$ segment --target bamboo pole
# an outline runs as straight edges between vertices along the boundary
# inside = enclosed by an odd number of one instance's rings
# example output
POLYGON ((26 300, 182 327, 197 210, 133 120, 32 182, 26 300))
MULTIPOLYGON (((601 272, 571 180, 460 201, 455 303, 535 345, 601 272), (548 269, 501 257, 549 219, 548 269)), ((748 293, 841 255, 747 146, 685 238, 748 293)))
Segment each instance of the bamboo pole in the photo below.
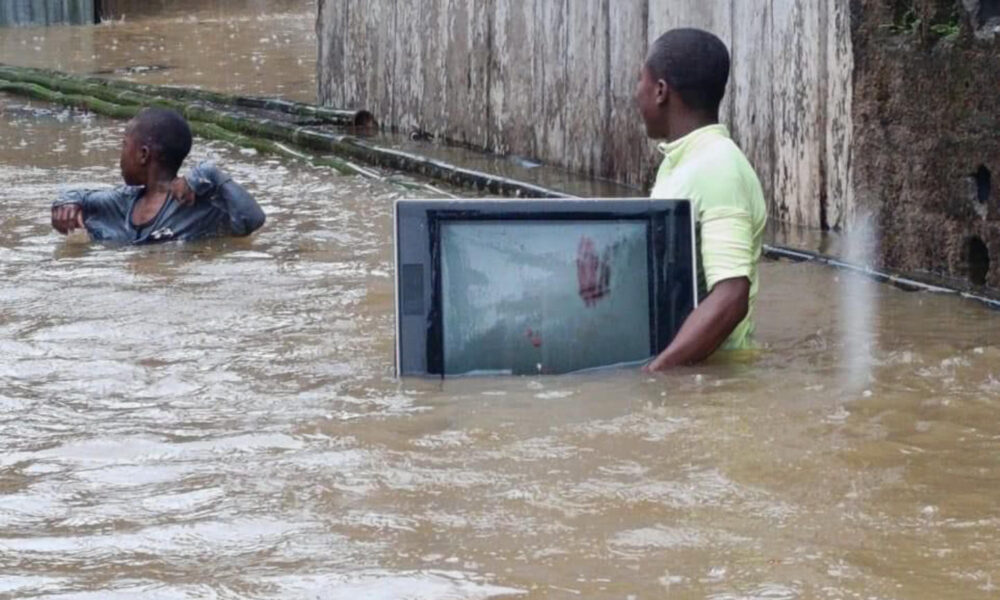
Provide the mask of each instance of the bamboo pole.
POLYGON ((128 119, 133 117, 141 110, 141 106, 124 106, 105 101, 97 98, 79 95, 65 94, 33 83, 13 82, 0 79, 0 91, 26 96, 52 103, 85 109, 95 113, 121 119, 128 119))
POLYGON ((194 132, 201 137, 229 142, 235 145, 254 148, 260 151, 280 155, 297 160, 303 160, 314 166, 320 166, 332 168, 342 174, 356 174, 372 179, 391 183, 409 190, 430 190, 443 195, 451 195, 443 191, 426 185, 416 184, 383 177, 373 172, 338 158, 327 156, 314 156, 295 151, 277 142, 238 134, 211 123, 192 121, 191 125, 194 132))
MULTIPOLYGON (((374 172, 339 158, 330 156, 314 156, 295 151, 275 141, 240 134, 211 123, 192 120, 190 124, 194 133, 204 138, 218 140, 298 160, 303 160, 314 166, 330 167, 342 174, 360 175, 367 178, 390 183, 410 191, 419 190, 429 190, 441 195, 452 195, 426 184, 417 184, 384 177, 374 172)), ((124 106, 79 94, 69 94, 49 89, 34 83, 11 82, 0 79, 0 91, 26 96, 52 103, 85 109, 98 114, 118 118, 133 118, 143 107, 138 104, 124 106)))
POLYGON ((277 142, 238 134, 213 124, 196 121, 190 121, 193 133, 204 138, 224 141, 238 146, 252 148, 262 152, 279 155, 297 160, 303 160, 315 166, 323 166, 332 168, 342 174, 358 174, 358 170, 344 161, 334 158, 324 158, 316 157, 297 152, 277 142))
POLYGON ((113 90, 130 91, 145 95, 173 98, 178 100, 207 102, 220 105, 274 111, 307 118, 332 125, 368 128, 377 127, 377 123, 372 113, 366 110, 337 109, 273 98, 231 95, 207 90, 144 84, 119 80, 91 77, 75 76, 51 70, 12 66, 0 63, 0 77, 13 81, 30 81, 36 83, 65 79, 105 87, 113 90))
MULTIPOLYGON (((121 91, 97 84, 88 79, 61 74, 54 76, 40 70, 15 68, 4 66, 0 68, 0 78, 14 77, 37 93, 37 88, 48 88, 70 96, 77 103, 72 105, 90 108, 85 102, 103 101, 118 106, 125 104, 135 107, 152 105, 175 109, 190 120, 214 125, 237 134, 293 145, 389 169, 410 173, 491 194, 518 197, 569 197, 565 193, 528 183, 464 168, 416 154, 372 145, 346 134, 328 132, 271 119, 255 118, 200 103, 187 103, 171 98, 144 95, 132 90, 121 91)), ((361 168, 349 161, 341 160, 351 171, 364 174, 361 168)), ((97 112, 111 116, 116 114, 93 109, 97 112)))

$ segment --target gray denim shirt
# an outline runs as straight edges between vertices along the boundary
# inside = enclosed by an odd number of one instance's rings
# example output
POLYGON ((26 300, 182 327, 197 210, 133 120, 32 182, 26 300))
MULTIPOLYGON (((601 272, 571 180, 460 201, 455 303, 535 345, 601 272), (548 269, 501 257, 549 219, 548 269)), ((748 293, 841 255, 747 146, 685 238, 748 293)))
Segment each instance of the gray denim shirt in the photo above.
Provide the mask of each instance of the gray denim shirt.
POLYGON ((151 222, 137 229, 132 223, 132 215, 135 205, 145 191, 144 186, 123 186, 108 190, 72 190, 63 192, 53 206, 76 204, 82 206, 84 224, 92 239, 96 241, 124 244, 140 244, 164 242, 175 240, 187 241, 216 236, 246 236, 260 228, 265 222, 265 214, 251 195, 211 162, 204 162, 192 168, 185 178, 198 199, 193 206, 181 206, 171 195, 151 222))

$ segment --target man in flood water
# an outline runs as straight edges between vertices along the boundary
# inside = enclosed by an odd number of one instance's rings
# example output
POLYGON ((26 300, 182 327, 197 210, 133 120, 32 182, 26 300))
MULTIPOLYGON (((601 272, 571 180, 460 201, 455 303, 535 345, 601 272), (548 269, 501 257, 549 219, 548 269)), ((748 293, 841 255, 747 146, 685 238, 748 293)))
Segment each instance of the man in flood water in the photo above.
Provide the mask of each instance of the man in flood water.
POLYGON ((93 240, 127 244, 145 244, 175 240, 186 241, 221 235, 247 236, 264 225, 265 214, 249 193, 211 163, 203 163, 195 167, 184 178, 177 175, 192 146, 192 132, 184 118, 174 111, 157 108, 146 108, 127 125, 119 164, 126 185, 114 189, 100 191, 74 190, 63 193, 52 206, 52 226, 61 233, 68 234, 79 228, 85 228, 93 240))
POLYGON ((651 196, 658 199, 691 199, 695 211, 700 257, 698 279, 700 304, 685 322, 674 341, 646 367, 652 372, 703 361, 720 349, 744 349, 752 347, 753 312, 758 289, 758 267, 766 221, 766 206, 757 174, 718 118, 730 71, 730 55, 724 43, 711 33, 694 29, 676 29, 664 34, 654 43, 641 70, 636 99, 650 138, 665 140, 658 149, 664 155, 651 196))

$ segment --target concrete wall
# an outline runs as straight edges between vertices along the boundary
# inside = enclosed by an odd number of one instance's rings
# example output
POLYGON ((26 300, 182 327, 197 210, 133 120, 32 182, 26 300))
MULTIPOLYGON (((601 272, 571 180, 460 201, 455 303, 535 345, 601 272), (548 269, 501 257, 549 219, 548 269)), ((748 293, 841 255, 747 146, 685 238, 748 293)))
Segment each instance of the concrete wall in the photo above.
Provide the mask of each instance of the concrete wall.
POLYGON ((732 48, 734 72, 723 116, 759 172, 776 218, 813 227, 843 225, 852 207, 849 162, 852 64, 848 0, 320 0, 317 29, 320 37, 319 96, 324 104, 372 108, 386 126, 404 130, 421 130, 478 147, 541 159, 580 172, 648 186, 657 160, 633 105, 633 89, 649 43, 664 31, 677 26, 694 26, 714 31, 732 48))
POLYGON ((94 0, 0 0, 0 26, 13 25, 44 25, 61 23, 80 24, 94 23, 95 17, 94 0))
POLYGON ((945 2, 924 0, 928 11, 922 18, 923 30, 893 34, 884 26, 895 19, 883 1, 864 0, 860 3, 866 17, 852 34, 857 62, 854 76, 855 174, 854 186, 859 208, 877 216, 880 225, 882 262, 894 269, 940 276, 951 285, 992 288, 994 297, 1000 289, 1000 36, 993 30, 1000 22, 990 11, 1000 11, 1000 1, 962 0, 969 11, 962 20, 961 33, 942 39, 933 35, 934 12, 941 12, 945 23, 953 23, 945 2))

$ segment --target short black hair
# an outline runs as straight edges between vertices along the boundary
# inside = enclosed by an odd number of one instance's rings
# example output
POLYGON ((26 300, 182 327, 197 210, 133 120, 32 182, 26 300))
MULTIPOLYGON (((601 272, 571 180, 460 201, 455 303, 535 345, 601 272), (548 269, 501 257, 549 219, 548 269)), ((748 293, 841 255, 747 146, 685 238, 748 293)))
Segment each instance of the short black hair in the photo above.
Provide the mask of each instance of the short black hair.
POLYGON ((682 28, 669 31, 655 41, 646 61, 646 66, 656 80, 663 80, 679 93, 684 103, 691 109, 704 112, 717 118, 730 73, 730 54, 724 43, 714 34, 695 28, 682 28))
POLYGON ((161 165, 177 172, 192 149, 192 135, 190 127, 184 117, 175 111, 162 108, 153 107, 143 109, 134 119, 132 123, 132 133, 139 142, 150 147, 161 165))

